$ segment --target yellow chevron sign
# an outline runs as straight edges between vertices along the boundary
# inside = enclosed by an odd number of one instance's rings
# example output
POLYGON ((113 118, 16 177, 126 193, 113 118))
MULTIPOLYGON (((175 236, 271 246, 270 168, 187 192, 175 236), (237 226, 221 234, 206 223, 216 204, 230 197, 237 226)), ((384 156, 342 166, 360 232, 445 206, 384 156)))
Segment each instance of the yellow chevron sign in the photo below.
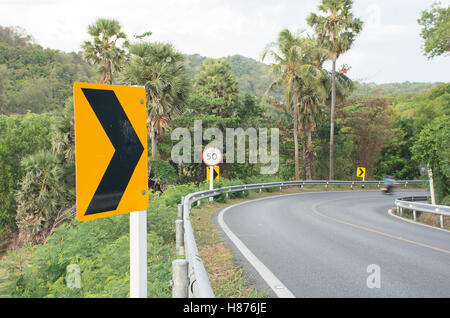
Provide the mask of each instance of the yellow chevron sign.
POLYGON ((366 171, 365 167, 358 167, 357 170, 357 177, 361 177, 361 178, 365 177, 365 169, 366 171))
POLYGON ((84 83, 76 82, 74 86, 75 144, 76 160, 76 195, 77 215, 78 221, 84 221, 137 211, 145 210, 148 206, 147 133, 146 93, 144 87, 135 87, 84 83))
MULTIPOLYGON (((214 182, 219 182, 219 166, 214 166, 213 174, 213 178, 214 182)), ((206 169, 206 182, 209 183, 210 181, 210 175, 209 166, 207 166, 206 169)))

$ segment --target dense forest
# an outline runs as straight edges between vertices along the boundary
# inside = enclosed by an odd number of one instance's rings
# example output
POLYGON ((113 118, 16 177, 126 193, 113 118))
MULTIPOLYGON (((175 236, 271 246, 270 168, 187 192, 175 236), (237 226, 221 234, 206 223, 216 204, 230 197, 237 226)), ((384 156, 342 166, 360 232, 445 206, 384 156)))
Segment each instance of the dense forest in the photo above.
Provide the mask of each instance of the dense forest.
MULTIPOLYGON (((194 130, 194 121, 202 120, 203 131, 214 126, 223 131, 227 128, 280 128, 279 168, 274 175, 260 175, 260 163, 221 164, 221 185, 273 180, 316 179, 355 180, 355 167, 366 166, 366 178, 381 180, 388 174, 398 179, 427 179, 420 167, 427 165, 433 169, 438 203, 449 204, 450 174, 450 83, 358 83, 352 80, 344 67, 339 67, 339 56, 351 48, 351 43, 331 43, 322 27, 321 17, 311 13, 307 22, 316 32, 315 38, 283 29, 274 43, 265 49, 261 62, 238 55, 216 59, 180 53, 171 43, 153 42, 149 33, 132 39, 122 32, 120 23, 115 20, 99 19, 87 28, 92 40, 80 43, 81 51, 68 53, 41 47, 21 28, 0 27, 0 237, 5 249, 19 249, 5 261, 9 277, 3 291, 10 296, 52 297, 69 296, 100 296, 123 297, 127 295, 126 253, 117 254, 127 249, 126 232, 128 219, 122 216, 79 224, 74 218, 75 206, 73 103, 73 83, 79 81, 112 84, 145 86, 149 97, 147 103, 149 142, 149 184, 152 209, 149 214, 151 252, 162 257, 154 258, 151 268, 154 281, 150 282, 149 295, 168 295, 170 291, 166 283, 170 278, 170 267, 173 219, 181 196, 206 186, 204 165, 197 163, 175 163, 171 158, 171 150, 176 140, 171 140, 171 133, 177 126, 194 130), (87 287, 80 291, 68 290, 61 279, 68 264, 84 262, 87 287), (96 278, 96 261, 88 257, 94 254, 102 258, 102 274, 96 278), (107 244, 87 239, 87 232, 109 240, 107 244), (323 68, 326 60, 332 61, 332 71, 323 68), (101 288, 96 282, 100 280, 107 282, 101 288), (269 56, 274 62, 266 63, 269 56), (27 268, 26 261, 34 265, 27 268)), ((343 28, 356 36, 364 25, 358 18, 348 17, 355 20, 343 28)))

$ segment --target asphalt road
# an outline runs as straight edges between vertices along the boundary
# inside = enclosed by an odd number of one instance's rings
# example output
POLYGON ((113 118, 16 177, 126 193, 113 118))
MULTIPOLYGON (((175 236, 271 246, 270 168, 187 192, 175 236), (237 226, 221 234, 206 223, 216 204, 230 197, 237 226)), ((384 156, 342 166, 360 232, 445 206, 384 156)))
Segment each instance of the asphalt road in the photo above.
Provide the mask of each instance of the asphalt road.
POLYGON ((384 195, 377 191, 357 191, 305 193, 260 199, 229 207, 215 215, 218 226, 224 232, 238 262, 250 278, 261 288, 266 288, 268 297, 388 297, 450 297, 450 232, 410 223, 389 215, 386 210, 394 206, 394 199, 403 195, 425 195, 424 191, 399 191, 391 195, 384 195))

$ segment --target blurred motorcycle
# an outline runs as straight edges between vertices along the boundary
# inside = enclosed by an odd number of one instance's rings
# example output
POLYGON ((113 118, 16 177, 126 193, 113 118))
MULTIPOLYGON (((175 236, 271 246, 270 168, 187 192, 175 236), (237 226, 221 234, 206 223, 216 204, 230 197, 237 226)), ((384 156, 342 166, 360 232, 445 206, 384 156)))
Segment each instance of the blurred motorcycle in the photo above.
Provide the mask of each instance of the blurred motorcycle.
POLYGON ((392 194, 394 189, 394 180, 393 176, 386 176, 386 178, 384 181, 384 186, 385 187, 381 188, 382 193, 387 194, 392 194))
POLYGON ((392 194, 393 192, 393 188, 395 188, 391 185, 388 185, 381 188, 382 193, 387 194, 392 194))

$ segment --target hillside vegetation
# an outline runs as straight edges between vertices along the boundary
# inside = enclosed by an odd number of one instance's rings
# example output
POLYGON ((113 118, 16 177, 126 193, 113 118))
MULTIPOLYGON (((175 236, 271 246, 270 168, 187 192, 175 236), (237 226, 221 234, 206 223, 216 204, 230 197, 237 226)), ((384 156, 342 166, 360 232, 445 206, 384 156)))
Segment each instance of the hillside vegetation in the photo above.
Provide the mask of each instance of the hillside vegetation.
MULTIPOLYGON (((74 81, 98 82, 99 76, 95 67, 82 59, 82 54, 73 52, 68 53, 46 48, 34 43, 33 39, 20 28, 10 28, 0 26, 0 114, 23 114, 28 111, 38 113, 52 111, 62 107, 66 99, 72 95, 74 81)), ((274 79, 269 75, 269 66, 257 60, 239 55, 235 55, 222 58, 231 64, 233 73, 237 79, 241 92, 260 97, 265 93, 274 79)), ((407 93, 416 93, 435 86, 440 83, 417 83, 406 82, 381 84, 369 83, 357 83, 350 97, 386 96, 407 93)), ((186 73, 192 81, 198 72, 198 67, 208 58, 197 54, 185 55, 186 73)), ((279 90, 271 94, 281 98, 281 91, 279 90)))

